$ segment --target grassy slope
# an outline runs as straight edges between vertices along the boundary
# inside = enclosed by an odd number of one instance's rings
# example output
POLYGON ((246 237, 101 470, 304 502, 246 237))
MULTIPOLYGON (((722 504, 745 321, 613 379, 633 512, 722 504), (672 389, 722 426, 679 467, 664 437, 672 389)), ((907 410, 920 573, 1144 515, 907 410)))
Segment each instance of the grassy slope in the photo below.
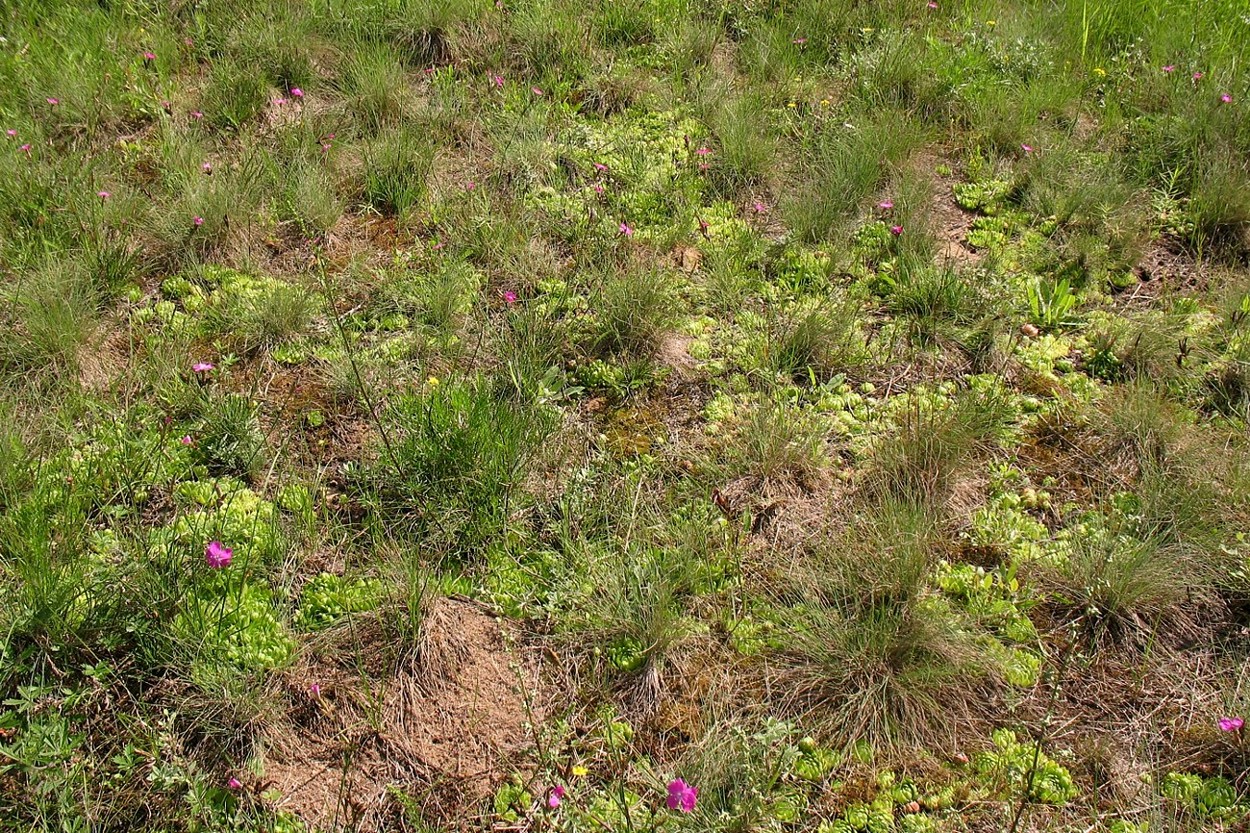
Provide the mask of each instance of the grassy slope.
POLYGON ((1217 829, 1248 814, 1246 740, 1216 720, 1250 711, 1245 668, 1250 389, 1250 74, 1250 20, 1236 2, 1132 2, 570 0, 87 2, 0 3, 0 574, 0 830, 298 830, 303 822, 359 829, 712 830, 1217 829), (476 767, 471 778, 428 743, 427 711, 476 767), (665 783, 678 775, 701 790, 693 814, 665 810, 665 783), (295 775, 328 772, 325 801, 306 799, 295 775), (229 567, 211 570, 203 553, 212 540, 233 550, 229 567), (486 696, 489 739, 468 717, 486 696))

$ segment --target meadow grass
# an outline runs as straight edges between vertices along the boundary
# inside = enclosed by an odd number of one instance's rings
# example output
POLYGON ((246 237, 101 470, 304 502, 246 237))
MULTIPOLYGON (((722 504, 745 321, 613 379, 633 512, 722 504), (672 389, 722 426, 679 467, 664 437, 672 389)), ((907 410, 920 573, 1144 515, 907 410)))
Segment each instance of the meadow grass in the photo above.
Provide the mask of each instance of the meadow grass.
POLYGON ((0 831, 802 831, 819 832, 1240 830, 1250 818, 1246 618, 1250 605, 1250 14, 1238 0, 785 0, 270 0, 46 2, 0 4, 0 831))

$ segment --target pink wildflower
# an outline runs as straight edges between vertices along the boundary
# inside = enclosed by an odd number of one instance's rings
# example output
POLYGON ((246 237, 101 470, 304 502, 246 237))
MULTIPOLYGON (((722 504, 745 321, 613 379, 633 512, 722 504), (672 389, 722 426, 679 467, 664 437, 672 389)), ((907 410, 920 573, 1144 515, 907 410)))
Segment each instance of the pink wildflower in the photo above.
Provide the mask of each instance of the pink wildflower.
POLYGON ((1024 153, 1028 154, 1033 152, 1034 148, 1028 144, 1022 144, 1021 147, 1024 153))
POLYGON ((181 445, 186 446, 190 446, 194 444, 193 438, 189 435, 184 435, 179 441, 181 445))
POLYGON ((490 79, 491 83, 497 88, 502 88, 504 85, 504 79, 501 75, 495 74, 491 74, 490 79))
POLYGON ((198 228, 203 225, 204 221, 203 217, 199 216, 194 216, 192 222, 193 226, 198 228))
POLYGON ((320 696, 321 692, 321 686, 317 683, 312 683, 309 687, 309 694, 315 698, 320 696))
POLYGON ((150 51, 144 51, 143 54, 143 58, 145 62, 150 62, 156 59, 156 54, 150 51))
POLYGON ((195 120, 201 120, 203 117, 203 112, 196 110, 190 112, 191 118, 195 120))
POLYGON ((927 7, 932 10, 936 10, 938 7, 938 3, 933 0, 928 0, 927 7))
POLYGON ((667 788, 668 794, 667 805, 670 810, 679 810, 684 813, 691 813, 696 805, 698 789, 688 784, 680 777, 668 783, 667 788))
POLYGON ((1244 724, 1243 718, 1239 717, 1221 717, 1218 721, 1219 730, 1226 732, 1238 731, 1242 729, 1244 724))
POLYGON ((14 129, 6 129, 6 135, 11 138, 16 138, 18 132, 14 129))
POLYGON ((210 162, 207 161, 202 164, 201 168, 203 172, 207 175, 211 175, 213 168, 210 162))
POLYGON ((711 149, 705 146, 701 146, 696 150, 696 154, 700 156, 706 156, 712 153, 711 149))
POLYGON ((625 222, 620 222, 619 227, 620 233, 627 237, 633 236, 634 229, 625 222))
POLYGON ((475 190, 476 186, 476 182, 471 180, 465 183, 464 189, 467 191, 471 191, 475 190))
POLYGON ((1204 72, 1199 71, 1192 73, 1192 80, 1195 81, 1201 80, 1204 76, 1204 72))
POLYGON ((1226 104, 1231 103, 1232 99, 1231 94, 1225 93, 1220 96, 1220 101, 1226 104))
POLYGON ((171 113, 172 108, 171 103, 167 100, 162 100, 160 103, 161 109, 168 114, 171 113))
POLYGON ((274 106, 281 106, 287 103, 287 99, 282 97, 275 97, 272 102, 274 106))
POLYGON ((904 229, 902 225, 893 225, 890 230, 892 235, 897 236, 901 235, 903 233, 904 229))
POLYGON ((60 103, 58 98, 52 97, 48 97, 46 100, 48 104, 52 106, 56 106, 60 103))
POLYGON ((293 87, 295 88, 291 88, 290 93, 291 97, 299 99, 303 97, 304 95, 303 91, 297 87, 293 87))
POLYGON ((242 787, 242 783, 237 779, 232 777, 227 780, 227 787, 231 790, 237 790, 242 787))
POLYGON ((19 150, 29 155, 31 150, 31 145, 27 143, 20 146, 19 150))
POLYGON ((110 191, 100 190, 102 191, 97 192, 97 196, 103 201, 108 200, 112 196, 110 191))
POLYGON ((518 297, 516 292, 512 290, 506 290, 501 294, 506 304, 510 305, 516 303, 518 297))
POLYGON ((792 40, 792 44, 801 46, 807 43, 808 38, 804 37, 797 37, 792 40))
POLYGON ((232 557, 232 550, 226 547, 218 541, 212 541, 205 547, 205 560, 207 565, 212 569, 221 569, 227 567, 231 563, 232 557))
POLYGON ((605 164, 598 162, 594 162, 593 165, 594 169, 599 172, 607 172, 609 168, 605 164))
POLYGON ((767 207, 762 201, 757 200, 753 203, 752 208, 755 213, 760 214, 767 212, 767 207))
POLYGON ((602 195, 604 192, 604 187, 600 183, 594 183, 593 188, 596 194, 602 195))
POLYGON ((552 789, 547 801, 548 807, 554 809, 559 807, 566 793, 566 789, 560 785, 556 785, 552 789))
POLYGON ((216 367, 212 362, 197 362, 192 365, 193 372, 200 373, 211 371, 216 367))
POLYGON ((887 199, 882 201, 878 203, 878 208, 884 211, 889 211, 893 209, 894 205, 892 201, 887 199))
POLYGON ((544 94, 543 90, 536 86, 531 88, 531 91, 535 96, 542 97, 544 94))
POLYGON ((1175 65, 1167 65, 1162 67, 1162 71, 1169 74, 1175 71, 1175 65))

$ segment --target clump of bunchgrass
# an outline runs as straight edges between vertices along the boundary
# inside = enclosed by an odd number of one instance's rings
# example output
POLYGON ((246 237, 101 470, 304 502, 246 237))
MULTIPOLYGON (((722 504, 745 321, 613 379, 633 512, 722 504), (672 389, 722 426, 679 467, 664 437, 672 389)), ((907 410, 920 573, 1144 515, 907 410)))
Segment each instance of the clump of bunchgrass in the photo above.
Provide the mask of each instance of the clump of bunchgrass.
POLYGON ((973 627, 928 586, 927 579, 938 558, 941 533, 937 518, 920 504, 889 499, 866 505, 845 532, 822 544, 791 571, 793 602, 786 607, 781 652, 786 664, 779 672, 784 701, 793 709, 846 742, 867 738, 877 742, 901 743, 948 738, 968 711, 968 703, 994 681, 994 670, 979 647, 973 627))

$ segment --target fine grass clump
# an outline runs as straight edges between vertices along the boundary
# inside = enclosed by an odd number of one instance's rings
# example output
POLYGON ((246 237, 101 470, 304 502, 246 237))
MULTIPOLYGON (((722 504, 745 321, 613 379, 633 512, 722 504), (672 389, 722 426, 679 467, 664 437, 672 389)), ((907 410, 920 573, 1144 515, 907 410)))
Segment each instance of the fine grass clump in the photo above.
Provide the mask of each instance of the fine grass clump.
POLYGON ((482 544, 504 529, 515 508, 513 504, 545 441, 557 428, 557 416, 543 404, 508 397, 506 388, 477 375, 466 379, 441 382, 424 393, 408 394, 394 401, 384 418, 383 446, 376 450, 377 458, 364 466, 357 484, 374 509, 376 521, 398 535, 424 534, 460 557, 474 554, 482 544))
POLYGON ((874 448, 874 464, 864 484, 869 493, 936 506, 951 495, 953 489, 978 456, 994 447, 1011 415, 1002 392, 992 387, 986 390, 967 390, 946 405, 924 406, 917 400, 901 415, 896 434, 884 437, 874 448))
POLYGON ((1066 604, 1089 637, 1097 644, 1128 644, 1143 647, 1157 634, 1184 640, 1201 634, 1205 619, 1219 604, 1212 586, 1211 566, 1206 560, 1158 534, 1140 535, 1131 519, 1093 517, 1080 524, 1061 540, 1057 564, 1046 574, 1054 590, 1054 600, 1066 604))
POLYGON ((433 149, 411 128, 398 128, 381 133, 366 146, 361 197, 367 206, 383 215, 402 217, 419 204, 426 194, 426 182, 434 157, 433 149))
POLYGON ((824 543, 793 574, 795 603, 786 610, 782 655, 787 663, 779 681, 789 706, 846 743, 863 738, 888 744, 948 738, 972 701, 992 679, 991 669, 977 645, 974 632, 945 601, 928 589, 927 579, 938 557, 939 525, 931 513, 914 503, 887 500, 867 506, 842 536, 824 543))
POLYGON ((715 141, 715 154, 707 170, 707 178, 719 192, 730 196, 763 182, 772 169, 778 146, 775 130, 770 121, 765 97, 756 93, 734 94, 718 87, 713 87, 704 93, 709 100, 704 109, 703 117, 715 141))
POLYGON ((264 75, 253 66, 228 59, 214 64, 203 94, 201 109, 205 118, 211 125, 238 131, 257 117, 268 101, 268 86, 264 75))
POLYGON ((310 162, 303 162, 296 165, 289 173, 281 207, 281 216, 286 220, 296 223, 303 234, 313 238, 322 236, 336 224, 344 212, 344 206, 338 194, 334 179, 324 167, 310 162))
POLYGON ((4 315, 8 320, 4 335, 0 337, 0 367, 9 373, 18 374, 29 372, 54 375, 76 369, 80 352, 90 340, 99 317, 99 305, 103 298, 86 270, 76 261, 52 260, 32 270, 6 293, 8 311, 4 315))
POLYGON ((255 404, 245 396, 232 393, 205 399, 202 406, 201 423, 195 447, 196 455, 213 476, 233 476, 245 479, 258 472, 266 462, 264 458, 265 439, 260 427, 255 404))
POLYGON ((903 114, 896 113, 852 116, 846 125, 830 123, 816 138, 810 154, 804 154, 795 172, 795 180, 782 203, 783 214, 800 240, 815 242, 829 239, 865 206, 866 202, 922 138, 917 128, 903 114))
POLYGON ((407 109, 409 92, 405 67, 394 50, 385 44, 365 42, 354 46, 344 58, 336 85, 344 100, 344 107, 364 133, 371 134, 385 126, 397 124, 407 109))
POLYGON ((640 272, 610 272, 601 284, 595 305, 597 329, 594 340, 594 351, 604 355, 621 352, 640 357, 651 356, 659 347, 660 341, 675 319, 674 305, 677 299, 672 289, 672 275, 657 269, 640 272))
POLYGON ((775 372, 796 380, 825 380, 837 373, 853 372, 867 361, 867 348, 861 328, 858 305, 849 299, 835 299, 799 308, 789 313, 771 311, 763 364, 775 372))
POLYGON ((813 481, 828 464, 820 422, 796 406, 784 403, 760 403, 751 409, 737 426, 725 450, 725 473, 730 477, 751 477, 763 481, 807 483, 813 481))

